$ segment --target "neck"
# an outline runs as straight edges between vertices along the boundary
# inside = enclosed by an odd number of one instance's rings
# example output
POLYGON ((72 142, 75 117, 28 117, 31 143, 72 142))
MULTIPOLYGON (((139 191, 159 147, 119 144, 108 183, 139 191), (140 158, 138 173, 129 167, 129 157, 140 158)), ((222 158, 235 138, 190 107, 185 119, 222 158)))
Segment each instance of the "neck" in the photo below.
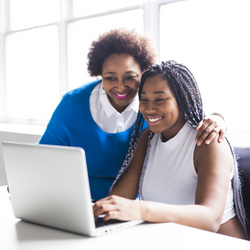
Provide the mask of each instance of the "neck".
POLYGON ((171 139, 177 135, 178 133, 182 128, 186 122, 186 121, 183 115, 181 114, 178 118, 175 124, 167 130, 162 132, 161 134, 162 136, 162 141, 165 142, 171 139))

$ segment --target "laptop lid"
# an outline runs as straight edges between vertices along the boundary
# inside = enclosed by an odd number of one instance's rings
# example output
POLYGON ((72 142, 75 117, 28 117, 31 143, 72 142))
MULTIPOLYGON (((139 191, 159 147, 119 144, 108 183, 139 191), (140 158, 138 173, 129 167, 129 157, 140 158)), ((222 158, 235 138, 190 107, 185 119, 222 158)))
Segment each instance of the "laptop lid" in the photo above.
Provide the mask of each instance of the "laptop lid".
POLYGON ((111 225, 107 227, 96 228, 93 214, 86 161, 84 149, 83 148, 60 146, 6 142, 2 142, 2 146, 7 179, 10 188, 11 198, 14 214, 18 218, 27 221, 56 228, 90 236, 96 236, 141 223, 143 221, 133 221, 111 225))

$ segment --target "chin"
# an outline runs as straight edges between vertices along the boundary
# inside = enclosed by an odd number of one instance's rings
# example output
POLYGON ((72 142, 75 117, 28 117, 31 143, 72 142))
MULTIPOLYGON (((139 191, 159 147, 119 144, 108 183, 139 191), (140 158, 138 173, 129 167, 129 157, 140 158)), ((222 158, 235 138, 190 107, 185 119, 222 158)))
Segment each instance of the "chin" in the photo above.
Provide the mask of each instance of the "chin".
POLYGON ((122 100, 119 100, 117 101, 117 105, 123 106, 127 106, 134 100, 132 99, 126 99, 122 100))
POLYGON ((160 129, 154 128, 156 127, 150 127, 149 125, 149 127, 152 133, 153 132, 155 134, 161 133, 164 132, 160 129))

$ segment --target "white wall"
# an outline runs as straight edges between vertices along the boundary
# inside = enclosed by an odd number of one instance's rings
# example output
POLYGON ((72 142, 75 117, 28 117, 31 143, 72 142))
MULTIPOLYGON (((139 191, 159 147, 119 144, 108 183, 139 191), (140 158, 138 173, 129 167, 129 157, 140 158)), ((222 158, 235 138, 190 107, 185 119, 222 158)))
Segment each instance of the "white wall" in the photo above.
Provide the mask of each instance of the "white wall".
POLYGON ((4 141, 19 142, 32 143, 36 143, 39 141, 41 134, 31 134, 12 132, 0 131, 0 186, 7 185, 6 173, 5 172, 3 156, 2 151, 2 142, 4 141))

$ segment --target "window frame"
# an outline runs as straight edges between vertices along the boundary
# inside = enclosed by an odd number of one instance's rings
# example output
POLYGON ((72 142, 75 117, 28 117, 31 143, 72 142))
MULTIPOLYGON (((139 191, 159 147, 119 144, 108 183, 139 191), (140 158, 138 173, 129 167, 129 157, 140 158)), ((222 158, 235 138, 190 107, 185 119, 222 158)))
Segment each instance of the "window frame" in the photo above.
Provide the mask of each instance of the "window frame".
POLYGON ((159 11, 160 5, 165 3, 182 1, 184 0, 148 0, 142 4, 137 4, 130 6, 102 12, 90 15, 79 17, 73 17, 73 0, 60 0, 60 19, 57 23, 52 23, 16 30, 10 30, 10 6, 8 0, 0 0, 0 53, 1 57, 0 62, 0 86, 1 90, 0 99, 1 111, 0 122, 5 123, 39 124, 44 125, 49 121, 17 119, 8 117, 7 113, 6 84, 5 50, 6 49, 5 42, 6 36, 13 33, 54 25, 58 26, 59 46, 59 87, 58 94, 60 99, 64 93, 68 91, 68 78, 67 33, 67 26, 69 23, 91 18, 108 15, 121 12, 137 9, 143 9, 144 13, 144 30, 149 33, 149 34, 155 42, 157 49, 159 49, 159 11))
POLYGON ((83 20, 117 13, 137 9, 142 9, 144 12, 143 20, 144 24, 144 29, 151 37, 155 41, 156 47, 160 56, 160 19, 159 17, 161 5, 178 2, 187 1, 190 0, 148 0, 142 4, 137 4, 112 10, 84 16, 80 17, 73 17, 73 0, 60 0, 60 20, 57 22, 19 30, 10 30, 10 22, 9 18, 10 14, 9 0, 0 0, 0 112, 0 123, 12 124, 40 125, 44 126, 49 122, 42 120, 30 120, 10 118, 7 115, 6 79, 5 52, 6 47, 5 44, 5 39, 7 35, 14 33, 53 25, 57 25, 58 29, 59 47, 59 83, 58 96, 60 100, 64 93, 68 91, 68 47, 67 40, 68 42, 67 28, 69 23, 83 20))

